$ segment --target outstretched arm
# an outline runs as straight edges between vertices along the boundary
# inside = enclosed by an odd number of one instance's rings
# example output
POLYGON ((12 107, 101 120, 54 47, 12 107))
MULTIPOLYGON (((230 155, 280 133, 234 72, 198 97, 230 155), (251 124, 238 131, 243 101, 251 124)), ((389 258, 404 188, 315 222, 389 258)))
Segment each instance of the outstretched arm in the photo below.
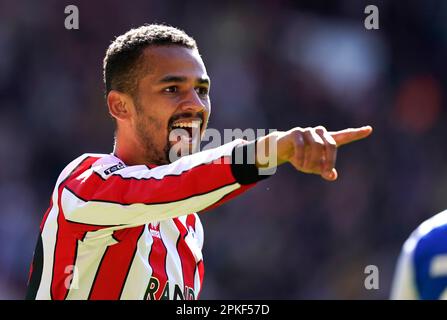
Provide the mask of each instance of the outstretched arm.
POLYGON ((138 225, 175 217, 217 206, 251 187, 258 181, 265 177, 259 176, 254 164, 244 164, 233 167, 231 159, 233 151, 237 146, 247 143, 239 139, 222 146, 184 157, 170 164, 150 169, 144 165, 127 166, 120 162, 118 158, 106 157, 84 156, 71 168, 72 172, 63 175, 63 182, 58 185, 55 191, 60 199, 61 205, 66 219, 75 223, 103 226, 138 225))

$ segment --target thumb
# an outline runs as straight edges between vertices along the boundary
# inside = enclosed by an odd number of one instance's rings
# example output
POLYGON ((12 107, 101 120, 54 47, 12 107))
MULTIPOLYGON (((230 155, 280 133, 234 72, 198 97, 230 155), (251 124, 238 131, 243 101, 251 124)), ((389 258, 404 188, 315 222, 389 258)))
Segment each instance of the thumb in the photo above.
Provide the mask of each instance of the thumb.
POLYGON ((333 181, 337 180, 338 176, 338 173, 336 169, 334 167, 329 173, 324 171, 324 172, 321 173, 321 177, 328 181, 333 181))

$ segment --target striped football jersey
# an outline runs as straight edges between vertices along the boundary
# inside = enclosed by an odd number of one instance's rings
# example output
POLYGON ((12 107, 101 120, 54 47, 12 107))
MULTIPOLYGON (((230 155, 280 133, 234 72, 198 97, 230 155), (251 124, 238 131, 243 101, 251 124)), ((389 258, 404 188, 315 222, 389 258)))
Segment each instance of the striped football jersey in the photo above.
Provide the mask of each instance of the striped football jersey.
POLYGON ((204 239, 203 229, 197 212, 215 207, 248 189, 266 176, 259 175, 254 164, 231 164, 237 148, 246 148, 247 144, 240 139, 219 147, 184 157, 168 165, 149 167, 145 165, 127 166, 113 154, 85 154, 70 163, 62 172, 57 181, 51 198, 50 205, 43 218, 30 272, 27 299, 198 299, 202 288, 204 269, 202 250, 204 239))

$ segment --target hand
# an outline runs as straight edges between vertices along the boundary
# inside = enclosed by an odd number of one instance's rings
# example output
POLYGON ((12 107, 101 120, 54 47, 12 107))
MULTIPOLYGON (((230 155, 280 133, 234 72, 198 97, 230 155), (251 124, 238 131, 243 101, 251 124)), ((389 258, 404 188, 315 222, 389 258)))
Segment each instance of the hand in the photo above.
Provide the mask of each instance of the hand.
POLYGON ((338 147, 365 138, 370 135, 372 131, 372 127, 368 126, 357 128, 353 128, 332 132, 328 132, 322 125, 315 128, 294 128, 286 132, 276 132, 259 141, 259 149, 266 150, 272 141, 276 142, 277 152, 277 165, 285 162, 289 162, 298 170, 303 172, 321 175, 325 179, 329 181, 337 180, 338 174, 335 168, 338 147))
POLYGON ((289 131, 291 143, 293 147, 293 151, 288 160, 297 170, 307 173, 319 174, 325 179, 329 181, 337 180, 338 174, 335 168, 337 153, 337 148, 343 145, 365 138, 371 134, 372 128, 369 126, 358 128, 352 128, 334 132, 328 132, 324 127, 320 126, 315 128, 295 128, 289 131))

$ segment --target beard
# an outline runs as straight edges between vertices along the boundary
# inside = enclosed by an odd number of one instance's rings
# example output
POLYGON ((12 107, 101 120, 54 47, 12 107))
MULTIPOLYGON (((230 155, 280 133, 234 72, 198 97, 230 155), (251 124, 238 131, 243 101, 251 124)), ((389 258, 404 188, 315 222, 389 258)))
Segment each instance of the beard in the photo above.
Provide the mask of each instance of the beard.
POLYGON ((161 122, 154 118, 149 116, 144 116, 140 114, 136 124, 136 131, 140 144, 143 149, 144 155, 147 162, 152 164, 159 165, 164 165, 170 163, 169 158, 169 151, 171 147, 170 143, 167 136, 165 141, 157 141, 153 138, 155 137, 154 133, 156 132, 160 133, 167 129, 161 123, 161 122))
MULTIPOLYGON (((170 131, 173 122, 176 120, 194 116, 190 113, 185 113, 174 116, 170 118, 167 125, 161 121, 151 116, 144 113, 141 105, 136 100, 135 105, 138 118, 136 122, 136 131, 139 142, 143 150, 146 161, 149 163, 157 165, 163 165, 171 163, 183 156, 191 154, 200 151, 201 132, 200 128, 198 130, 192 130, 189 135, 193 138, 194 143, 191 145, 187 144, 186 146, 180 141, 182 134, 178 135, 173 134, 172 140, 170 140, 170 135, 175 132, 170 131), (158 134, 165 132, 165 137, 158 140, 156 138, 158 134)), ((204 122, 204 116, 202 112, 195 116, 201 118, 204 122)))
POLYGON ((194 130, 190 133, 180 129, 173 130, 166 135, 166 139, 161 143, 154 140, 154 132, 163 132, 164 130, 169 131, 158 121, 151 117, 140 117, 136 124, 136 130, 138 139, 144 151, 144 155, 147 162, 156 165, 165 165, 173 162, 184 156, 192 154, 200 151, 200 129, 194 130), (192 137, 193 143, 187 142, 190 136, 192 137))

